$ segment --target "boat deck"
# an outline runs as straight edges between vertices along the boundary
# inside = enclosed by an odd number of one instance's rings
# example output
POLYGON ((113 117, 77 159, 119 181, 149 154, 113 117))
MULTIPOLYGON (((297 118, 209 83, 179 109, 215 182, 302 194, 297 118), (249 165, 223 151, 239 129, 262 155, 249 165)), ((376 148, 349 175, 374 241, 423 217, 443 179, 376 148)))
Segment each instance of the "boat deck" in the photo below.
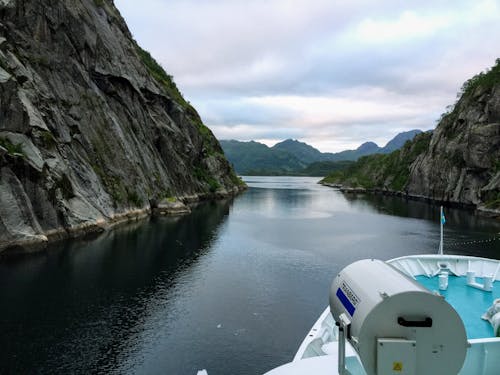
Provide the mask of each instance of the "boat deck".
MULTIPOLYGON (((448 281, 448 289, 444 291, 438 289, 438 276, 430 277, 420 275, 415 278, 418 282, 431 291, 439 292, 446 300, 455 309, 462 319, 465 326, 468 339, 477 339, 482 338, 495 337, 492 326, 488 321, 481 319, 481 315, 483 315, 492 304, 494 299, 500 297, 500 283, 496 281, 493 285, 493 291, 489 292, 474 288, 466 285, 466 277, 459 277, 450 275, 448 281)), ((483 283, 482 278, 477 278, 477 283, 483 283)))
MULTIPOLYGON (((448 255, 416 255, 393 259, 387 262, 431 291, 436 291, 443 295, 448 303, 455 309, 463 321, 465 326, 469 345, 466 358, 459 375, 496 375, 500 373, 500 337, 495 337, 490 323, 480 318, 493 303, 493 299, 500 298, 500 261, 491 259, 464 256, 448 255), (468 286, 466 276, 468 271, 474 271, 476 276, 475 281, 479 284, 483 284, 483 276, 492 276, 493 282, 493 290, 489 292, 468 286), (445 271, 449 274, 448 281, 448 290, 440 291, 438 285, 439 279, 438 275, 445 271)), ((267 375, 337 374, 338 342, 338 331, 328 306, 304 339, 292 362, 272 370, 267 375)), ((366 375, 359 358, 351 345, 347 341, 346 346, 346 367, 351 375, 366 375)))

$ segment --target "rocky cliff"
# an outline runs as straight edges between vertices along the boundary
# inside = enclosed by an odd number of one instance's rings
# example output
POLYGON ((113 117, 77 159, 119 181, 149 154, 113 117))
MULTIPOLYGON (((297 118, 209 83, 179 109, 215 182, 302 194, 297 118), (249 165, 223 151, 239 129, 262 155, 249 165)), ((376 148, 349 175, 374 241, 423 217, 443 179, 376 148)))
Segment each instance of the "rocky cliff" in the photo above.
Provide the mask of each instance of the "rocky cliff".
POLYGON ((488 73, 477 76, 464 85, 463 94, 451 112, 444 115, 434 132, 428 148, 410 167, 410 176, 406 189, 410 194, 428 197, 440 201, 470 205, 474 205, 483 210, 500 208, 500 59, 488 73))
POLYGON ((369 156, 361 159, 347 171, 334 174, 325 179, 324 183, 344 185, 344 187, 370 189, 428 199, 446 203, 473 206, 497 216, 500 212, 500 58, 490 70, 472 78, 464 84, 459 99, 450 112, 443 115, 435 130, 431 133, 419 135, 400 150, 388 155, 369 156))
POLYGON ((241 183, 226 160, 218 143, 192 106, 183 99, 171 77, 134 41, 124 21, 111 0, 0 0, 0 251, 16 246, 24 246, 100 228, 114 222, 162 208, 184 209, 187 201, 236 193, 241 187, 241 183))

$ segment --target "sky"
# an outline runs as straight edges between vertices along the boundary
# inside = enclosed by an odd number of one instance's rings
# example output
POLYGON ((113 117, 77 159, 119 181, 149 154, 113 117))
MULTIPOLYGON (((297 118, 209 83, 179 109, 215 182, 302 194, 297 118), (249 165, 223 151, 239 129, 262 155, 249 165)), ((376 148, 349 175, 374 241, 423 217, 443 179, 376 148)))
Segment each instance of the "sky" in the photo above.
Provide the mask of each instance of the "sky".
POLYGON ((219 139, 254 140, 271 145, 288 138, 299 139, 327 153, 356 148, 365 141, 373 141, 382 146, 399 132, 415 129, 433 129, 439 116, 453 103, 464 81, 493 65, 500 53, 497 49, 500 36, 500 0, 421 0, 417 1, 385 0, 209 0, 114 0, 134 36, 142 47, 148 50, 174 79, 182 94, 199 112, 204 122, 219 139))

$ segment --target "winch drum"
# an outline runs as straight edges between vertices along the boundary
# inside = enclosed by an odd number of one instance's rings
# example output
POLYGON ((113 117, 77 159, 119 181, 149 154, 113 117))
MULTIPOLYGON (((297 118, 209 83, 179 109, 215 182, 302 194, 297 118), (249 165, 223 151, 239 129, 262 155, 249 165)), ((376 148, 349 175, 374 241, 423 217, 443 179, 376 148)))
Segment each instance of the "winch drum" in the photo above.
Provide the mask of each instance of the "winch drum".
POLYGON ((330 310, 336 322, 347 321, 346 338, 359 355, 364 368, 368 375, 382 374, 381 369, 391 366, 393 368, 406 366, 404 373, 431 374, 457 374, 463 366, 467 348, 467 339, 464 324, 455 310, 441 296, 431 292, 392 266, 380 260, 368 259, 353 263, 342 270, 333 281, 330 293, 330 310), (387 343, 391 343, 391 352, 387 354, 387 343))

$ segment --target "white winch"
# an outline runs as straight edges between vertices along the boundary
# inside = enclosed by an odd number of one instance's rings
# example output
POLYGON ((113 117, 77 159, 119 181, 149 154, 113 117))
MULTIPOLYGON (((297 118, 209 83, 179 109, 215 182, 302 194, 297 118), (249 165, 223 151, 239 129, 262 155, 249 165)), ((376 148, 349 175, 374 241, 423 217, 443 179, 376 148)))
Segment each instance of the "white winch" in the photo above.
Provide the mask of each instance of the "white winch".
POLYGON ((337 276, 333 282, 330 293, 330 307, 332 315, 339 326, 339 374, 345 374, 345 338, 351 344, 358 354, 365 370, 368 375, 402 374, 406 375, 427 374, 457 374, 463 366, 468 344, 464 325, 458 314, 441 296, 434 294, 390 265, 380 260, 361 260, 346 267, 337 276))

